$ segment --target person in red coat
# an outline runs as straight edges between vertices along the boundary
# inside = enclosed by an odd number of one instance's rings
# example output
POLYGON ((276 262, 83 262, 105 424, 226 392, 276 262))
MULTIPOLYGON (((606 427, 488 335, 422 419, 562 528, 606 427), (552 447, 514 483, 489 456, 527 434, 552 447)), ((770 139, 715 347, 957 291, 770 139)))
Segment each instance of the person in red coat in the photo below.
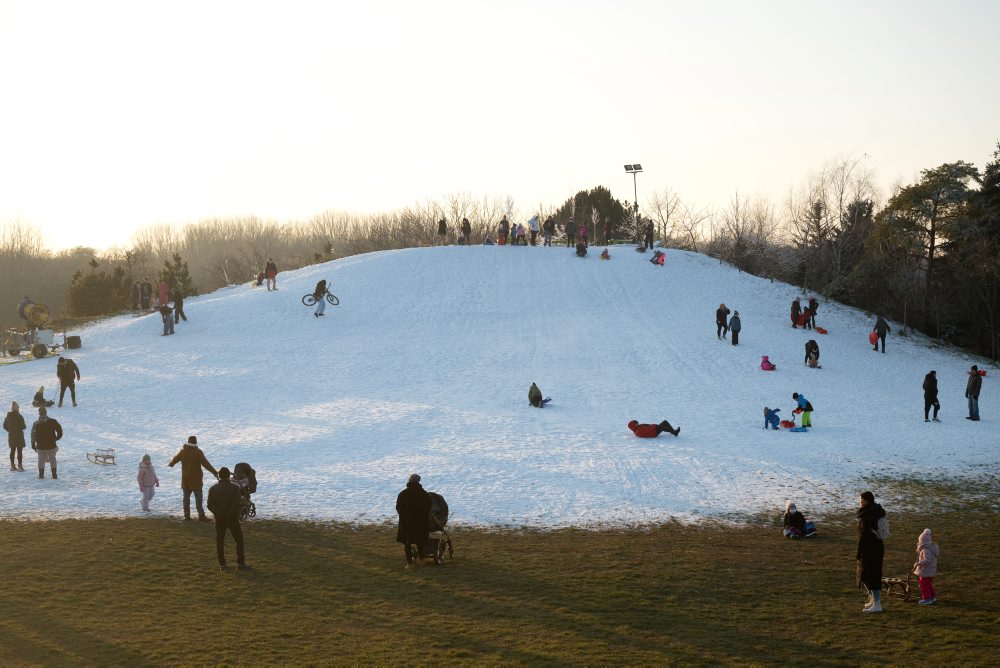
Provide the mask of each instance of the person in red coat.
POLYGON ((632 430, 637 437, 650 438, 655 438, 661 433, 665 432, 673 434, 675 437, 679 435, 680 427, 674 429, 666 419, 658 424, 639 423, 635 420, 628 422, 628 427, 632 430))

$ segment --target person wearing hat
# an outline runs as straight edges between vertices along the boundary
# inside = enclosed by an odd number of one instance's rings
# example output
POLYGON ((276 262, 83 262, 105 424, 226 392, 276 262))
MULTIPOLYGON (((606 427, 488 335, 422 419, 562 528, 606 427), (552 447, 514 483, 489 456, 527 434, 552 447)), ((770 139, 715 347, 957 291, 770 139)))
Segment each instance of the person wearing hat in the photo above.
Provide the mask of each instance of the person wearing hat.
POLYGON ((977 365, 972 365, 970 371, 968 372, 969 376, 965 395, 968 400, 969 414, 966 419, 973 421, 980 421, 978 403, 982 382, 982 378, 979 372, 977 365))
POLYGON ((730 318, 728 328, 732 334, 731 343, 734 346, 738 345, 739 334, 741 330, 741 322, 738 311, 734 311, 734 315, 730 318))
POLYGON ((218 477, 218 472, 208 461, 203 451, 198 447, 196 436, 189 436, 188 440, 167 466, 172 467, 179 461, 182 465, 182 489, 184 493, 183 507, 185 520, 191 520, 190 507, 190 496, 194 494, 199 521, 209 521, 204 511, 202 494, 203 486, 203 479, 202 468, 207 469, 213 476, 218 477))
POLYGON ((797 539, 804 537, 815 537, 816 534, 815 523, 806 521, 804 515, 800 512, 792 501, 786 501, 786 511, 783 519, 784 527, 783 535, 787 538, 797 539))
POLYGON ((938 399, 938 391, 936 374, 936 370, 931 370, 925 377, 922 387, 924 394, 924 406, 925 422, 929 422, 929 412, 931 407, 934 407, 933 416, 933 422, 941 422, 938 418, 938 414, 940 407, 938 399))
POLYGON ((432 504, 430 496, 420 484, 421 477, 414 473, 409 478, 405 489, 397 495, 396 508, 399 518, 397 536, 396 540, 404 545, 406 560, 406 568, 411 568, 415 558, 422 557, 422 550, 429 540, 429 516, 432 504), (416 548, 411 550, 411 544, 416 548))
POLYGON ((56 453, 58 449, 56 443, 63 437, 63 431, 59 422, 47 416, 47 409, 43 406, 38 408, 39 419, 33 423, 31 430, 31 448, 37 452, 38 462, 39 478, 44 478, 45 463, 49 461, 52 479, 57 479, 57 468, 56 453))
POLYGON ((42 407, 51 407, 55 403, 54 400, 47 400, 44 396, 44 385, 41 385, 33 397, 32 406, 37 408, 42 407))
POLYGON ((24 432, 26 428, 26 424, 23 416, 19 411, 19 406, 16 401, 12 401, 11 409, 5 417, 3 424, 3 428, 8 434, 8 443, 10 450, 10 471, 23 471, 22 451, 25 444, 24 432), (15 455, 16 453, 17 465, 15 468, 15 455))
POLYGON ((73 408, 77 406, 75 394, 75 381, 80 379, 80 372, 78 367, 72 359, 66 358, 59 356, 56 367, 57 377, 60 383, 60 390, 58 406, 62 407, 64 396, 67 389, 70 390, 73 408))
POLYGON ((207 501, 208 509, 212 512, 215 519, 217 555, 221 570, 226 570, 228 566, 225 556, 225 539, 227 531, 231 533, 236 543, 237 553, 237 570, 244 570, 249 568, 245 562, 245 552, 244 539, 239 518, 239 513, 242 503, 242 495, 239 487, 230 480, 231 472, 227 467, 221 467, 218 472, 219 481, 210 488, 207 501))

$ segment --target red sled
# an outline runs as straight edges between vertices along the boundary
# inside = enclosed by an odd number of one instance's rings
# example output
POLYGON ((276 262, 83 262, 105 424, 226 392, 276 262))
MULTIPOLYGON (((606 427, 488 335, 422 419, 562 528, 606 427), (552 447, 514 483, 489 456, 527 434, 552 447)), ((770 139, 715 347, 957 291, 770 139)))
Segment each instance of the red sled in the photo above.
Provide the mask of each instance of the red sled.
POLYGON ((869 335, 868 339, 870 344, 875 345, 877 342, 879 337, 877 332, 873 330, 869 335))
POLYGON ((809 315, 806 313, 800 313, 797 319, 796 324, 799 326, 805 326, 809 321, 809 315))
POLYGON ((979 369, 978 372, 979 376, 984 377, 985 377, 987 373, 985 369, 979 369))
POLYGON ((783 420, 780 422, 780 426, 786 428, 790 429, 795 427, 795 422, 790 420, 783 420))
POLYGON ((820 334, 828 334, 828 330, 824 328, 816 326, 814 330, 820 334))

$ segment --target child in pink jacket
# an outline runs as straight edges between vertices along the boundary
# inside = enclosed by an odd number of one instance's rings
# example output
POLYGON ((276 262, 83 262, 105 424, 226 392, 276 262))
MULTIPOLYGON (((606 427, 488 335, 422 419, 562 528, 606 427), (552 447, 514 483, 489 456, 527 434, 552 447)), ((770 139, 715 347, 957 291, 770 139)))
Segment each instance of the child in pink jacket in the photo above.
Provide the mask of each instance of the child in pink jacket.
POLYGON ((152 464, 150 454, 145 454, 139 466, 137 478, 139 488, 142 494, 141 504, 142 510, 148 512, 150 511, 149 502, 153 497, 155 493, 155 487, 159 487, 159 482, 152 464))
POLYGON ((916 550, 918 559, 914 566, 913 573, 918 576, 921 597, 918 603, 924 605, 929 605, 936 602, 936 592, 933 586, 933 579, 936 574, 937 563, 940 552, 939 546, 932 542, 932 532, 928 527, 919 536, 916 550))

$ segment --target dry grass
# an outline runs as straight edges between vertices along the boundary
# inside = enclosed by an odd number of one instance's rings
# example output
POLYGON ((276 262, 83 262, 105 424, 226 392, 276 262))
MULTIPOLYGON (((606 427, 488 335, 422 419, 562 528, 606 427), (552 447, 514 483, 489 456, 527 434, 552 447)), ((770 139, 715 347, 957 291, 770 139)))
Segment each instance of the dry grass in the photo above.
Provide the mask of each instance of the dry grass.
POLYGON ((580 664, 750 663, 773 664, 991 664, 997 659, 1000 522, 989 501, 975 501, 963 510, 892 515, 893 538, 887 543, 886 572, 904 574, 913 560, 916 535, 931 525, 942 548, 938 606, 889 601, 884 615, 862 615, 863 595, 853 587, 854 528, 850 521, 820 523, 821 537, 813 541, 783 541, 776 526, 663 526, 643 531, 495 532, 455 528, 455 560, 405 572, 393 529, 256 520, 246 524, 250 573, 217 571, 212 525, 152 519, 0 523, 0 570, 8 576, 0 595, 0 664, 281 664, 474 662, 580 664))

